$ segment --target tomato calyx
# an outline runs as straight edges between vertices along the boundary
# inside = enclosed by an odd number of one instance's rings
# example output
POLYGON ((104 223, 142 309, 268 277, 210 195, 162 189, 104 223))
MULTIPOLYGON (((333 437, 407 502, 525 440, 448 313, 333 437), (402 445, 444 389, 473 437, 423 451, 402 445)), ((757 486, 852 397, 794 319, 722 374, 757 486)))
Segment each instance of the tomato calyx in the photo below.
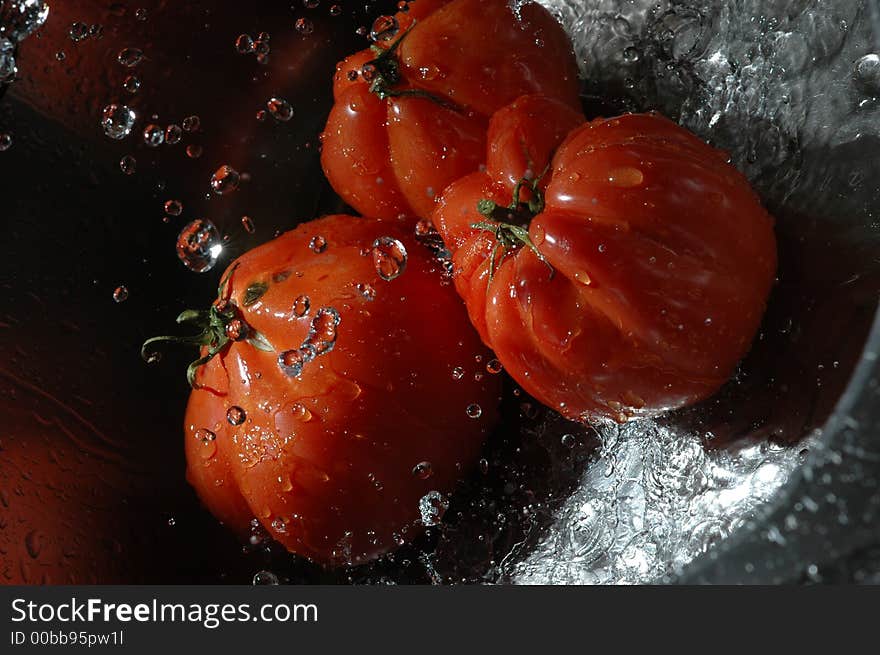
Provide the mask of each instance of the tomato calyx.
POLYGON ((540 261, 549 268, 551 279, 556 271, 530 238, 528 228, 532 218, 544 210, 544 198, 538 184, 545 173, 540 176, 529 179, 524 177, 515 185, 511 204, 505 207, 489 199, 481 199, 477 204, 477 211, 488 220, 471 223, 472 228, 492 233, 496 240, 489 257, 489 283, 491 283, 498 268, 509 254, 524 246, 530 249, 540 261), (527 187, 531 191, 529 201, 521 201, 521 194, 523 187, 527 187))
POLYGON ((449 106, 448 102, 428 92, 418 89, 400 89, 394 88, 401 83, 400 65, 396 53, 403 41, 415 25, 414 23, 407 30, 386 49, 382 49, 377 46, 372 46, 374 52, 379 52, 378 56, 365 64, 362 69, 362 74, 366 80, 370 82, 370 92, 374 94, 381 100, 396 97, 418 97, 430 100, 443 106, 449 106))
MULTIPOLYGON (((194 389, 202 388, 195 380, 195 375, 198 368, 208 362, 232 342, 243 341, 262 351, 274 352, 274 347, 263 335, 249 325, 242 316, 240 310, 231 297, 230 279, 237 268, 237 264, 224 276, 219 285, 217 298, 207 310, 187 309, 180 313, 176 319, 177 324, 191 324, 201 329, 199 333, 189 336, 164 335, 151 338, 144 342, 141 349, 141 357, 146 361, 151 361, 155 354, 152 345, 164 342, 185 344, 208 348, 208 352, 188 365, 186 375, 189 385, 194 389)), ((264 283, 253 283, 245 291, 243 304, 247 306, 256 302, 269 287, 264 283)))

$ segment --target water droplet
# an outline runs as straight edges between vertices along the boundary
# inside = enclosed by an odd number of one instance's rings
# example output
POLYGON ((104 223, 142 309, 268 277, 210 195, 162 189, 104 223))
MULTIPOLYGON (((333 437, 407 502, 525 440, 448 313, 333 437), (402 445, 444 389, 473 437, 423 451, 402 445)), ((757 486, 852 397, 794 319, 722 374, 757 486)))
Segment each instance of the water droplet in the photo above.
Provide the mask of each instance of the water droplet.
POLYGON ((372 257, 375 268, 379 276, 386 281, 392 281, 404 272, 407 264, 407 253, 405 247, 399 240, 385 236, 375 240, 372 247, 372 257))
POLYGON ((309 246, 312 251, 318 254, 323 253, 327 248, 327 241, 324 237, 320 235, 315 235, 310 241, 309 246))
POLYGON ((365 299, 369 301, 373 301, 376 296, 376 291, 374 287, 369 284, 360 283, 356 285, 357 292, 365 299))
POLYGON ((314 25, 312 21, 306 18, 300 18, 296 19, 295 26, 296 31, 303 35, 307 35, 311 34, 314 30, 314 25))
POLYGON ((412 470, 412 475, 418 479, 425 480, 431 477, 433 473, 432 466, 430 462, 426 461, 422 461, 415 466, 412 470))
POLYGON ((65 61, 66 57, 66 54, 64 50, 60 50, 56 52, 55 57, 57 61, 61 62, 65 61))
POLYGON ((148 124, 143 131, 143 142, 149 147, 159 147, 164 141, 164 130, 159 126, 155 124, 148 124))
POLYGON ((880 54, 872 53, 864 56, 857 60, 854 70, 854 76, 856 83, 860 86, 862 90, 874 96, 880 95, 880 54))
POLYGON ((486 369, 488 373, 493 374, 499 374, 503 370, 503 366, 499 360, 493 358, 487 362, 486 369))
POLYGON ((235 48, 238 53, 243 54, 253 53, 254 49, 254 42, 250 35, 246 34, 240 34, 235 41, 235 48))
POLYGON ((212 442, 216 440, 216 434, 212 431, 205 428, 201 428, 196 430, 194 434, 194 438, 201 443, 206 444, 212 442))
POLYGON ((147 20, 148 16, 147 10, 143 8, 140 8, 135 11, 135 18, 139 21, 143 22, 147 20))
POLYGON ((292 310, 294 315, 299 318, 304 317, 308 312, 310 308, 310 298, 305 295, 300 295, 295 299, 292 310))
POLYGON ((576 444, 576 438, 571 434, 564 434, 561 438, 561 442, 564 447, 569 448, 573 448, 576 444))
POLYGON ((238 188, 241 177, 239 173, 230 166, 224 164, 217 169, 212 176, 210 182, 212 190, 219 195, 225 195, 233 192, 238 188))
POLYGON ((191 133, 199 131, 201 125, 199 116, 192 115, 185 118, 182 122, 182 126, 184 131, 191 133))
POLYGON ((68 35, 71 40, 75 42, 79 42, 87 38, 89 33, 89 27, 85 23, 79 22, 75 22, 70 25, 68 32, 68 35))
POLYGON ((0 152, 9 150, 12 146, 13 142, 13 138, 11 134, 7 133, 0 133, 0 152))
POLYGON ((164 210, 168 215, 173 216, 180 216, 183 210, 183 204, 178 200, 167 200, 164 204, 164 210))
POLYGON ((316 313, 311 323, 309 333, 300 348, 283 352, 278 357, 279 366, 285 374, 291 377, 299 377, 305 365, 320 356, 331 352, 335 346, 337 338, 337 328, 342 319, 339 314, 334 308, 322 307, 316 313))
POLYGON ((293 110, 291 105, 285 100, 281 98, 273 97, 267 101, 266 106, 271 116, 276 120, 282 122, 289 121, 293 115, 293 110))
POLYGON ((399 24, 397 20, 394 16, 387 15, 376 18, 372 25, 370 33, 370 39, 375 42, 388 41, 394 38, 399 33, 399 24))
POLYGON ((464 377, 465 373, 464 369, 461 367, 455 367, 452 371, 452 376, 454 380, 460 380, 464 377))
POLYGON ((254 574, 252 582, 253 586, 262 586, 266 585, 273 586, 278 585, 279 581, 276 575, 270 571, 262 570, 254 574))
POLYGON ((306 423, 312 419, 312 414, 310 410, 304 405, 300 403, 294 403, 291 407, 291 411, 295 418, 306 423))
POLYGON ((176 249, 179 258, 184 265, 191 270, 201 273, 210 270, 216 263, 222 251, 222 244, 220 235, 216 227, 211 221, 204 219, 197 219, 187 224, 180 233, 177 240, 176 249))
POLYGON ((182 128, 175 124, 171 124, 166 127, 165 134, 165 143, 169 145, 174 145, 180 142, 182 138, 182 128))
POLYGON ((634 63, 638 61, 640 57, 640 53, 636 48, 632 47, 628 47, 623 50, 623 58, 625 62, 630 63, 634 63))
POLYGON ((142 51, 139 48, 128 47, 119 51, 117 57, 117 61, 122 65, 129 68, 136 66, 142 61, 144 56, 142 51))
POLYGON ((123 82, 123 87, 128 93, 135 94, 140 90, 141 84, 140 80, 135 76, 129 75, 131 76, 127 76, 123 82))
POLYGON ((202 154, 203 150, 201 145, 195 144, 191 144, 186 147, 186 153, 189 158, 194 159, 199 158, 202 154))
POLYGON ((113 103, 106 106, 103 111, 102 116, 101 125, 105 134, 112 139, 117 140, 123 139, 130 134, 137 118, 136 114, 132 109, 125 105, 113 103))
POLYGON ((36 530, 30 530, 25 537, 25 545, 28 555, 33 559, 38 559, 42 551, 44 539, 42 534, 36 530))
POLYGON ((232 406, 227 409, 226 418, 228 423, 233 426, 239 426, 243 424, 247 418, 245 410, 238 406, 232 406))
POLYGON ((15 58, 15 46, 12 41, 4 37, 0 37, 0 83, 13 80, 17 72, 17 66, 15 58))
POLYGON ((136 171, 136 159, 130 155, 126 155, 121 158, 119 163, 120 169, 123 173, 127 175, 133 175, 136 171))
POLYGON ((449 506, 448 500, 438 491, 430 491, 421 498, 419 502, 419 508, 422 524, 428 527, 437 525, 441 522, 444 515, 449 506))
POLYGON ((0 37, 7 37, 13 41, 21 41, 41 27, 46 22, 49 12, 49 7, 47 3, 41 0, 16 0, 12 2, 4 2, 0 15, 0 37))
POLYGON ((489 468, 489 464, 487 458, 481 458, 478 463, 480 471, 485 476, 488 472, 489 468))
POLYGON ((129 295, 129 291, 126 286, 120 285, 113 292, 113 300, 118 303, 123 302, 128 299, 129 295))
POLYGON ((255 225, 251 217, 246 215, 241 217, 241 223, 244 230, 249 234, 253 234, 255 231, 255 225))
POLYGON ((305 365, 314 359, 314 350, 307 348, 298 348, 282 352, 278 357, 278 365, 285 374, 290 377, 299 377, 305 365))
POLYGON ((473 403, 466 408, 466 413, 469 418, 476 419, 480 418, 482 414, 482 410, 479 404, 473 403))

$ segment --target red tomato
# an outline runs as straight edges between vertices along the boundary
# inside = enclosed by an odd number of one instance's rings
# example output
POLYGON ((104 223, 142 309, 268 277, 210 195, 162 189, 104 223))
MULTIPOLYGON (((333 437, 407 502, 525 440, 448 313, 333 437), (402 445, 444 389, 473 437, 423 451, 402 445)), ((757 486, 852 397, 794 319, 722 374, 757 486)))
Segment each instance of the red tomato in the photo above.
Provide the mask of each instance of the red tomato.
POLYGON ((399 226, 371 219, 333 215, 310 222, 240 257, 230 269, 210 316, 216 327, 205 336, 220 352, 195 370, 195 383, 184 421, 189 480, 212 513, 231 528, 247 535, 254 518, 287 549, 323 564, 353 564, 369 560, 420 534, 420 499, 433 491, 447 496, 461 476, 477 462, 483 441, 496 421, 500 390, 498 375, 473 376, 489 354, 474 331, 452 286, 443 282, 440 267, 429 251, 399 226), (461 365, 470 372, 459 380, 452 371, 461 365))
POLYGON ((328 179, 339 195, 362 214, 384 219, 406 215, 427 217, 433 209, 435 197, 451 182, 477 169, 484 159, 486 126, 490 115, 524 93, 542 93, 560 98, 574 107, 578 105, 577 65, 568 39, 558 22, 541 6, 530 1, 515 15, 508 0, 415 0, 409 12, 396 15, 400 25, 396 38, 355 54, 340 63, 334 81, 334 102, 323 137, 322 164, 328 179))
POLYGON ((718 152, 681 127, 656 114, 633 114, 581 124, 583 118, 555 99, 524 97, 494 115, 489 130, 488 169, 461 179, 445 190, 432 219, 454 255, 455 283, 480 334, 512 376, 530 393, 569 418, 625 420, 691 404, 712 394, 728 379, 739 360, 747 351, 759 325, 775 273, 776 252, 773 222, 743 176, 718 152), (525 178, 518 204, 512 204, 515 183, 525 178))

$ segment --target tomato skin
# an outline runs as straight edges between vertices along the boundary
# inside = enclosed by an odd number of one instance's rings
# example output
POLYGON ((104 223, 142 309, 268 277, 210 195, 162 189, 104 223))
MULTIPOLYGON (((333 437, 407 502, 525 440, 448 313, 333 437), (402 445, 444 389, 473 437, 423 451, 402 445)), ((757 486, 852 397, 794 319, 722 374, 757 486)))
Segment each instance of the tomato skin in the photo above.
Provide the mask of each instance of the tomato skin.
POLYGON ((400 225, 348 216, 329 216, 306 224, 240 257, 231 278, 232 297, 246 323, 269 340, 277 352, 264 352, 241 340, 199 369, 196 380, 203 387, 192 392, 184 423, 189 479, 210 511, 231 528, 246 535, 254 518, 288 550, 326 565, 356 564, 373 559, 420 534, 419 499, 434 489, 446 495, 478 459, 482 443, 497 420, 501 381, 494 375, 452 377, 455 366, 474 367, 477 355, 486 361, 489 353, 472 329, 453 287, 441 285, 439 265, 400 225), (288 377, 277 364, 278 353, 301 346, 320 307, 336 308, 341 318, 334 348, 305 365, 300 378, 288 377), (375 239, 384 235, 400 240, 408 254, 405 272, 389 282, 379 277, 369 251, 375 239), (256 304, 242 307, 242 295, 253 282, 268 282, 269 288, 256 304), (300 319, 291 312, 295 298, 309 296, 310 312, 300 319), (227 422, 227 411, 232 406, 243 409, 248 419, 237 427, 227 422), (431 475, 424 480, 412 472, 420 462, 430 462, 431 475), (327 249, 318 254, 308 246, 316 235, 327 240, 327 249), (467 406, 476 403, 483 410, 479 418, 468 417, 467 406), (206 442, 195 435, 199 429, 211 430, 216 438, 206 442), (376 294, 369 300, 359 284, 372 286, 376 294))
MULTIPOLYGON (((491 114, 523 94, 542 93, 561 99, 573 107, 578 107, 577 65, 567 36, 553 17, 536 2, 523 6, 518 19, 506 0, 453 0, 449 2, 415 1, 408 12, 396 14, 403 38, 396 53, 400 79, 393 90, 429 94, 433 97, 393 96, 381 100, 370 91, 371 81, 362 75, 363 66, 378 56, 370 49, 353 54, 338 65, 334 81, 335 102, 322 137, 322 164, 328 180, 340 196, 361 214, 390 219, 402 216, 428 217, 435 206, 435 198, 449 183, 479 168, 485 158, 486 125, 491 114)), ((376 47, 388 48, 390 42, 376 47)))
POLYGON ((572 419, 622 421, 688 405, 711 395, 727 380, 750 346, 760 323, 777 267, 773 222, 744 177, 726 162, 726 156, 669 120, 655 114, 634 114, 584 123, 565 136, 548 125, 571 126, 575 119, 548 98, 523 98, 491 119, 488 171, 467 176, 445 190, 432 219, 453 253, 456 286, 466 302, 472 322, 512 377, 537 398, 572 419), (521 247, 501 260, 490 283, 489 264, 495 235, 471 226, 488 220, 476 211, 477 202, 485 197, 503 206, 510 204, 513 185, 527 170, 523 150, 529 150, 532 170, 543 169, 554 150, 551 167, 539 186, 546 206, 529 222, 527 235, 546 261, 542 262, 528 247, 521 247), (543 126, 533 119, 546 117, 543 126))

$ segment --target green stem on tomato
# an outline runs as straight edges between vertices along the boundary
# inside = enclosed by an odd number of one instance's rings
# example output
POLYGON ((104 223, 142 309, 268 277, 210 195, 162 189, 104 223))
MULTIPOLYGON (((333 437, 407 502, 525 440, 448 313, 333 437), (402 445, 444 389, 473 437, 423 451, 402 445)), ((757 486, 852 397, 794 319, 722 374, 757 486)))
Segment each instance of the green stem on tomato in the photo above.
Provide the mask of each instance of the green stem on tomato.
MULTIPOLYGON (((208 348, 208 352, 188 365, 186 375, 189 385, 194 389, 203 388, 194 381, 197 369, 211 360, 233 341, 244 340, 256 348, 270 352, 275 351, 270 342, 260 333, 244 323, 239 309, 231 297, 231 286, 229 282, 238 265, 234 265, 219 283, 217 298, 208 310, 199 310, 187 309, 179 314, 176 320, 177 324, 192 324, 200 328, 200 332, 194 335, 184 336, 169 335, 153 337, 143 343, 141 349, 141 357, 148 362, 155 351, 151 346, 160 343, 176 343, 208 348), (230 337, 227 329, 233 321, 239 321, 242 328, 238 337, 230 337)), ((249 286, 245 294, 245 305, 252 304, 269 288, 263 283, 256 283, 249 286)))
POLYGON ((539 185, 541 180, 549 168, 549 165, 538 177, 530 179, 521 178, 514 187, 510 205, 504 207, 488 199, 481 199, 477 204, 477 211, 488 220, 471 223, 472 228, 492 233, 496 240, 489 257, 489 283, 491 283, 498 268, 508 254, 523 246, 529 248, 541 262, 545 264, 550 271, 551 279, 555 272, 554 268, 529 237, 528 226, 532 218, 543 211, 545 205, 544 198, 539 185), (526 202, 521 201, 522 187, 527 187, 531 192, 530 199, 526 202))

